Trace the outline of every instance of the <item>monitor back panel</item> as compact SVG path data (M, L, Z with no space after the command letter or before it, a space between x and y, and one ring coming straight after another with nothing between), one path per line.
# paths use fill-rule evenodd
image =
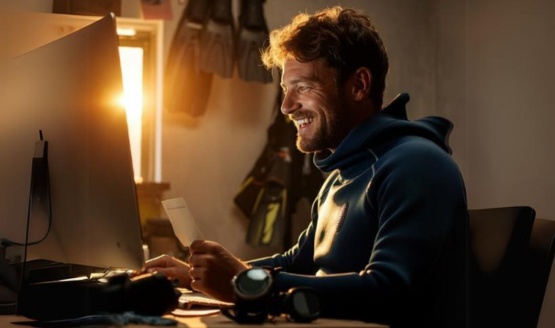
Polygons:
M3 115L0 124L0 237L17 242L25 242L32 159L40 130L48 144L48 159L50 170L52 217L50 229L45 240L28 248L27 259L42 259L102 267L140 268L143 262L142 239L125 111L118 101L123 93L115 22L115 18L109 15L66 36L14 58L0 62L0 111ZM49 226L43 219L30 217L29 241L41 240Z

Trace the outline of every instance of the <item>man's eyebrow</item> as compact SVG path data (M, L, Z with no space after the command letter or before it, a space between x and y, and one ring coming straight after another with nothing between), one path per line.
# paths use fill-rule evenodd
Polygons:
M301 80L299 79L295 79L293 80L286 82L288 83L282 82L281 81L280 85L282 88L282 89L286 90L287 88L286 84L291 86L292 85L298 84Z
M301 83L314 83L318 81L317 76L313 74L311 75L305 75L298 77L288 81L287 82L288 85L295 85ZM283 86L286 84L282 82L281 85Z

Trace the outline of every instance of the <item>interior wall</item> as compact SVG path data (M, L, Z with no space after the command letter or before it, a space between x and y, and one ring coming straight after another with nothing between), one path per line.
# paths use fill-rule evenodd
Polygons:
M465 40L466 30L465 0L453 0L449 1L435 0L428 18L433 21L433 30L432 35L435 39L435 54L431 69L436 79L434 94L435 106L431 115L438 115L449 118L455 125L450 136L450 142L453 152L453 157L457 162L466 180L468 180L467 159L468 154L466 145L467 117L466 102L467 97L466 88L466 67L466 44Z
M468 130L467 135L469 202L474 207L488 207L527 204L535 208L538 216L555 219L555 203L553 199L555 192L555 149L552 142L555 138L555 114L551 99L555 85L553 78L555 74L555 64L553 60L555 53L554 22L555 2L542 0L523 1L513 0L491 0L487 1L469 0L467 4L466 73Z

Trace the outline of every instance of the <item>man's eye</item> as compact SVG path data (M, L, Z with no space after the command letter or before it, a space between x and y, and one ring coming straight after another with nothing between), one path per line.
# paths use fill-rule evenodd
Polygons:
M298 92L301 93L308 91L311 88L307 86L299 86L298 88Z

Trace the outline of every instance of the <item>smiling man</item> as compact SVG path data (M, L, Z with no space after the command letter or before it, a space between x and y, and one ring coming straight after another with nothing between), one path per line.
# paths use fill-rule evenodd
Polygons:
M298 238L297 244L284 253L250 261L241 261L219 244L211 241L194 241L190 246L191 256L187 264L166 255L146 262L145 269L159 271L179 280L182 285L208 294L223 300L234 301L234 293L230 282L238 273L253 267L282 268L274 276L272 288L277 293L296 287L310 287L318 293L321 307L321 316L362 320L388 324L392 327L465 327L465 245L467 229L467 207L464 183L457 165L452 158L448 140L453 124L441 117L428 117L415 121L408 121L405 109L409 96L402 93L386 106L382 107L388 63L388 57L381 38L367 15L356 10L333 7L311 15L300 14L288 25L271 33L269 46L261 55L268 69L276 67L281 70L283 93L282 112L294 121L298 131L297 146L300 151L315 153L314 164L328 176L312 206L311 222Z

